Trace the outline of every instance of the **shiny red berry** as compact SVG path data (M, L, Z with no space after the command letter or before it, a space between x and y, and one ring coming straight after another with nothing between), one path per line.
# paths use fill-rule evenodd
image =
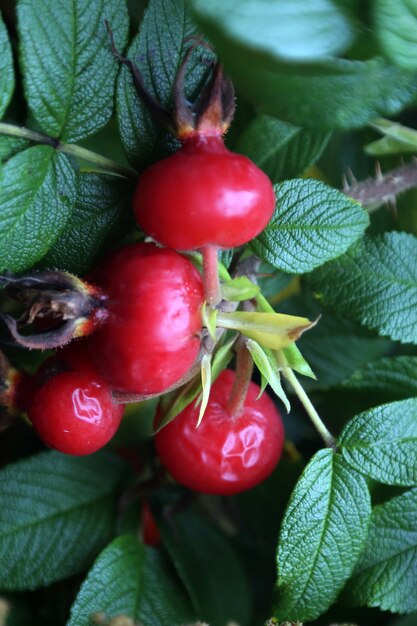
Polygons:
M231 248L248 242L263 230L271 218L275 204L275 198L271 182L265 174L247 157L230 152L225 146L220 135L204 136L196 134L187 138L179 151L147 168L140 177L134 196L134 213L141 228L154 239L166 246L180 250L198 249L210 245L222 248Z
M103 447L114 435L120 423L123 411L122 407L113 403L111 393L107 385L87 372L81 371L69 371L57 375L51 378L35 392L28 410L29 417L35 429L43 441L49 446L63 453L80 456L92 453Z
M152 512L148 502L146 500L143 502L141 515L142 519L142 536L144 544L155 547L161 544L161 536L159 530Z
M198 492L222 495L231 495L253 487L267 478L276 466L281 456L284 439L284 430L281 417L272 400L265 393L257 400L261 388L254 383L250 383L243 408L238 416L232 418L226 408L236 374L230 370L224 370L212 386L208 405L201 424L196 430L199 408L193 403L187 406L178 416L155 435L156 450L162 463L173 477L181 484Z
M188 259L174 251L161 248L149 243L140 243L118 250L96 273L96 278L108 295L108 319L90 338L90 356L98 372L112 388L120 391L141 394L160 393L179 380L188 370L198 356L202 326L202 306L204 299L202 281L199 273Z

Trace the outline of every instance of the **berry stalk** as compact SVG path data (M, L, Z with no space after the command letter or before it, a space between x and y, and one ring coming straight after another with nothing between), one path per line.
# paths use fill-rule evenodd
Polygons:
M226 409L231 418L237 418L240 414L244 405L253 370L253 359L250 353L241 337L240 336L236 344L236 374L233 385L232 390L227 403Z
M221 300L221 292L218 271L218 248L215 246L207 246L201 249L203 264L203 281L205 297L208 304L212 307L217 306Z

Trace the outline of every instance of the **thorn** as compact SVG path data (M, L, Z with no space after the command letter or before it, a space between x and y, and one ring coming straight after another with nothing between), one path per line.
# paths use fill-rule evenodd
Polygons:
M343 190L345 193L349 190L349 186L346 174L344 172L342 175L342 182Z
M391 194L386 196L385 197L383 201L384 206L391 214L391 215L395 221L398 217L398 212L395 195Z
M376 160L375 165L376 180L379 182L383 180L383 177L380 162Z
M394 220L398 220L398 210L396 201L396 197L394 195L390 195L387 199L387 202L388 208Z
M348 180L350 184L356 184L357 182L357 180L354 175L350 167L349 166L346 170L346 175Z

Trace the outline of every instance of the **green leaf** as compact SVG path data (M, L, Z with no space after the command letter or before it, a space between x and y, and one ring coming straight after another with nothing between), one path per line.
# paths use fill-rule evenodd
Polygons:
M71 610L71 616L67 626L92 626L91 617L98 613L104 613L107 619L121 615L150 626L181 626L185 623L193 621L195 617L189 602L175 577L170 570L163 554L152 548L145 547L132 535L123 535L114 540L98 557L82 586Z
M414 153L417 151L417 147L413 144L386 136L368 144L364 148L366 154L376 157L396 154L410 153Z
M359 241L343 256L328 263L310 275L308 280L317 297L325 304L350 319L356 320L368 328L375 329L379 334L404 343L409 342L417 343L417 239L410 234L391 232L386 234L366 237Z
M27 140L20 138L2 135L0 135L0 161L6 161L15 154L20 151L28 147L29 143Z
M202 389L201 400L200 404L199 415L196 427L197 429L199 427L204 416L209 400L211 387L212 383L211 368L211 355L205 354L202 359L201 364L201 381Z
M204 0L190 0L197 24L213 43L220 58L238 90L262 112L310 129L352 128L361 127L372 118L397 113L406 105L414 101L417 94L417 75L385 64L380 58L363 61L334 58L330 55L342 52L351 40L352 30L343 13L331 2L299 1L295 3L261 1L218 0L209 3Z
M202 309L202 323L207 329L210 336L213 341L216 341L216 331L217 317L218 313L216 309L210 309L204 302Z
M157 432L172 420L194 400L199 396L202 391L202 387L201 376L197 375L181 388L162 396L159 407L160 418L158 422ZM211 361L211 384L215 381L223 369L225 369L233 357L232 348L236 339L236 335L231 340L217 348Z
M234 150L247 156L266 173L273 182L293 178L301 173L319 158L329 139L329 134L325 132L303 129L266 115L259 115L248 125L240 135L237 142L233 146Z
M344 458L348 464L358 471L380 482L392 485L412 486L417 484L417 397L383 405L361 413L352 419L344 428L338 442Z
M12 53L7 31L0 13L0 119L4 114L12 96L14 88L14 77Z
M157 432L171 421L196 398L202 392L201 376L199 375L192 379L185 385L179 389L164 395L161 399L160 406L157 414L158 416L157 427L154 432Z
M39 125L44 132L66 141L75 141L94 133L105 125L112 115L114 90L118 65L113 56L104 22L106 18L113 29L116 45L123 50L128 32L128 17L125 2L118 0L20 0L18 7L19 28L21 43L21 56L26 94L29 105Z
M158 518L158 524L171 559L190 596L195 610L201 620L205 620L214 626L222 626L230 621L235 621L242 626L248 626L250 622L251 595L245 573L230 543L216 527L206 521L205 517L190 509L185 510L178 507L173 518L168 520L165 515Z
M417 70L417 64L416 54L417 48L417 4L416 0L397 0L394 2L391 0L375 0L373 8L373 13L375 28L375 33L378 39L382 49L388 58L395 64L405 69L412 70Z
M50 451L42 453L8 466L0 472L0 557L2 565L0 572L0 588L11 590L33 589L70 576L83 570L92 560L109 539L115 524L115 511L114 494L124 470L124 465L109 453L100 453L86 457L73 457Z
M316 376L317 380L314 384L314 389L331 387L339 384L346 379L357 369L373 359L377 359L386 354L392 345L388 339L380 338L358 324L345 319L330 312L316 301L306 289L303 292L280 305L280 310L286 313L302 313L313 319L319 317L318 323L310 332L306 333L298 340L297 344L310 365Z
M217 30L219 34L275 57L286 59L290 61L307 60L311 61L325 58L330 55L345 51L354 38L354 31L343 12L339 10L331 0L292 0L292 2L276 2L272 3L268 0L250 0L243 3L239 0L213 0L209 3L199 0L192 0L192 7L198 21Z
M316 376L309 364L305 359L299 349L297 345L294 343L282 349L283 355L288 366L295 371L305 376L316 380Z
M109 245L125 232L130 224L130 203L131 199L129 186L125 181L112 177L85 172L80 174L78 192L73 214L70 223L54 244L42 261L43 266L61 269L83 276L91 267L102 252L108 249Z
M353 372L351 376L341 384L341 388L361 392L367 395L376 394L385 401L405 399L411 397L417 397L417 357L413 356L398 356L400 357L384 358L364 364L361 368Z
M151 95L164 107L170 107L174 81L184 56L190 45L190 37L197 32L189 14L184 0L151 0L145 13L139 32L128 49L126 56L138 65L145 84ZM152 115L138 95L130 71L124 66L120 73L117 88L117 113L121 139L128 159L136 168L141 168L177 149L179 144L162 128L160 123ZM190 97L197 90L207 71L207 67L201 62L201 57L212 57L211 53L198 48L187 65L186 84L186 92Z
M316 377L309 364L304 358L296 344L292 343L281 350L284 356L288 366L292 369L305 376L315 379ZM266 312L273 313L274 309L262 293L258 293L256 297L257 306L261 311Z
M253 359L263 378L271 387L274 392L283 402L288 413L291 407L288 399L282 387L281 383L280 372L276 360L272 351L261 347L258 343L250 339L246 339L246 345L251 354Z
M242 301L252 299L258 294L260 290L259 286L254 284L247 276L239 276L231 280L223 283L222 283L221 287L223 299L234 301Z
M19 153L8 161L3 168L2 192L0 202L0 238L2 242L0 249L0 269L7 269L13 271L20 271L30 267L45 255L57 239L71 217L76 195L76 174L66 156L46 146L36 146Z
M415 591L417 560L417 488L375 507L372 514L366 545L344 596L354 605L365 605L399 613L411 613L417 611L417 597Z
M392 121L381 118L372 121L370 126L384 135L384 137L365 146L365 150L367 154L378 156L387 154L410 153L417 152L417 131Z
M298 339L304 331L311 329L315 324L306 318L295 316L276 313L252 312L239 311L231 313L224 313L219 311L217 315L217 326L227 329L237 330L246 336L256 341L263 346L271 349L278 350L289 345Z
M278 269L290 273L305 273L342 254L362 235L369 222L368 214L359 204L340 192L319 181L308 179L295 179L275 186L277 204L273 217L262 233L250 245L257 255Z
M292 495L283 520L279 539L277 559L278 567L278 603L273 613L281 619L306 621L313 620L325 611L334 601L352 572L364 544L371 510L370 499L365 479L351 470L339 455L335 455L332 450L321 450L311 460L304 471Z

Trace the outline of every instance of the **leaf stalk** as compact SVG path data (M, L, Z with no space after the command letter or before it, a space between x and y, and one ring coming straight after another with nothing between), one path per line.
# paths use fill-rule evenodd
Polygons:
M108 173L130 179L136 179L137 175L135 171L101 155L75 144L64 143L57 139L45 134L23 127L5 123L0 123L0 134L23 139L49 146L60 152L86 161L95 165Z

